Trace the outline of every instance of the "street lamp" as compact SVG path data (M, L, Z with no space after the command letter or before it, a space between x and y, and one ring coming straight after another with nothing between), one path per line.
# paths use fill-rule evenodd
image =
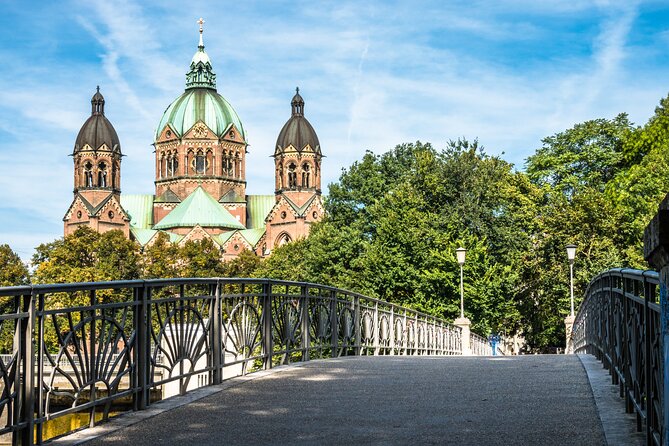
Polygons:
M464 318L464 299L463 276L463 266L465 262L466 252L465 248L459 247L456 251L457 260L460 266L460 283L461 305L461 311L460 318Z
M570 244L566 246L567 255L570 265L570 293L571 311L570 316L574 318L574 303L573 280L573 266L575 257L576 249L576 245Z

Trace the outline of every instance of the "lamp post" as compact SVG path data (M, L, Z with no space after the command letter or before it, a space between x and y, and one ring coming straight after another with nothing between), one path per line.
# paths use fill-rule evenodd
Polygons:
M569 261L570 267L570 301L571 309L570 316L574 318L574 303L573 280L573 267L575 256L576 249L576 245L572 244L566 245L567 256Z
M466 252L465 248L459 247L456 251L457 260L460 266L460 289L461 301L460 310L461 308L460 318L464 318L464 299L463 276L463 266L465 262Z
M565 326L566 340L565 353L569 354L573 353L572 330L575 319L574 306L573 279L573 267L576 250L576 245L570 244L566 246L567 255L570 266L570 315L565 318Z
M457 261L460 266L460 317L454 321L454 326L461 328L461 347L463 356L468 356L472 354L471 346L470 331L471 322L464 315L464 298L463 275L463 266L465 262L466 249L461 247L456 250Z

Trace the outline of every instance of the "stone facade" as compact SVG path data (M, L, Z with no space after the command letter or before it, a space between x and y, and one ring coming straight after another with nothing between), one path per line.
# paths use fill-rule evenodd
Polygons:
M155 156L155 193L150 195L120 195L121 159L120 143L113 127L104 115L104 99L98 91L92 100L93 112L80 131L74 150L74 199L64 218L66 236L82 225L87 225L100 232L118 228L144 246L154 242L158 233L166 233L173 242L182 244L189 240L211 239L219 245L223 258L234 258L244 249L266 257L274 247L308 236L311 224L321 219L324 212L321 197L321 151L316 133L304 116L304 101L298 91L291 102L292 114L280 132L272 155L275 161L275 190L273 195L250 196L246 194L246 166L248 142L241 121L232 107L216 90L216 76L204 47L200 27L200 41L186 77L186 89L166 110L160 121L154 138Z

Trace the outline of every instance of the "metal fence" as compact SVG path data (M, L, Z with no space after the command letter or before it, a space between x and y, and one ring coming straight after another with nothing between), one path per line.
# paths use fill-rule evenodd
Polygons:
M475 333L470 333L470 348L473 356L489 356L493 354L492 348L491 344L488 339Z
M575 353L589 353L595 355L609 371L613 383L619 385L620 395L624 399L626 412L636 414L637 428L640 432L645 429L647 444L662 445L662 406L663 402L662 365L662 354L660 340L660 310L657 300L658 276L657 272L626 269L613 269L598 275L591 281L573 326L572 339Z
M0 435L14 444L39 443L77 428L91 426L119 412L144 409L165 396L165 388L181 394L201 385L216 384L229 377L296 361L352 355L458 355L462 353L461 329L442 320L416 311L347 291L322 285L259 279L177 279L27 286L0 289ZM52 422L76 416L79 424L68 421L65 431L52 431ZM476 351L483 352L482 341L475 339Z

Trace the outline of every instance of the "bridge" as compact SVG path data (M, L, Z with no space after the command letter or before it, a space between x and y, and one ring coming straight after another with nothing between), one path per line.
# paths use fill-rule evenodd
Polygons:
M493 353L486 339L470 332L468 322L457 325L404 307L324 285L259 279L165 279L0 288L0 345L9 352L0 357L2 441L15 444L51 443L56 444L175 444L190 440L200 444L337 444L353 442L367 444L449 443L468 444L631 444L639 440L662 444L662 407L660 366L645 358L658 358L659 308L655 300L659 281L657 273L614 269L594 279L574 325L572 344L577 353L593 353L609 370L624 399L611 403L610 379L591 355L504 356L502 347ZM633 414L634 422L625 419L623 407Z

